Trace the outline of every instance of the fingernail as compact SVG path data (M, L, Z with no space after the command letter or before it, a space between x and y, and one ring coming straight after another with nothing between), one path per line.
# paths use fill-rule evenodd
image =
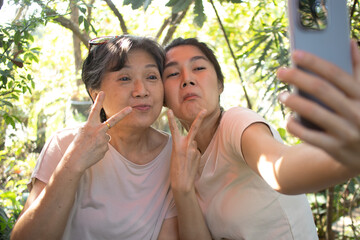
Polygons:
M168 115L173 116L173 113L171 109L168 109Z
M297 61L295 60L300 60L304 57L305 53L302 51L298 50L294 52L292 57L293 57L294 60Z
M278 97L278 98L281 103L285 103L285 102L288 98L290 95L288 92L285 92L281 93Z
M280 80L281 79L283 78L285 73L287 70L287 68L283 67L282 67L278 69L277 72L277 76Z
M129 106L124 109L124 113L127 114L131 112L132 111L132 107Z

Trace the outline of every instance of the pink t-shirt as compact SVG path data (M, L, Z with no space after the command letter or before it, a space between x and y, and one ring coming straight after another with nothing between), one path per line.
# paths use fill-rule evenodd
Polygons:
M220 124L209 145L201 158L200 165L200 177L195 181L199 203L213 238L217 240L223 239L272 240L313 240L318 239L315 225L309 203L305 195L287 195L281 194L274 190L256 173L248 166L243 157L241 147L242 134L247 127L256 122L267 124L263 118L249 109L237 107L229 110L223 114ZM275 138L281 142L279 134L269 126Z
M150 162L144 165L137 165L126 159L109 144L109 150L101 161L86 170L80 181L76 195L75 201L68 220L63 239L135 239L157 239L164 219L173 217L177 215L170 187L169 174L171 150L171 140L170 135L167 144L158 156ZM47 183L60 160L77 133L77 128L60 130L45 145L41 153L32 176L32 180L36 178ZM54 218L49 221L56 221Z

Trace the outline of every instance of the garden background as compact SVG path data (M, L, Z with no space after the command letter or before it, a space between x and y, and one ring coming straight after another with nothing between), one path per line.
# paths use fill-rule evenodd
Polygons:
M263 116L277 128L285 142L291 146L300 142L285 132L286 117L291 113L277 102L277 94L291 88L278 81L275 74L278 67L289 65L289 39L286 4L286 0L77 0L0 0L0 70L1 74L0 89L0 141L0 240L7 239L28 195L26 186L39 154L46 141L56 130L86 121L90 102L80 78L82 60L86 57L88 50L87 41L98 36L128 34L155 37L163 46L176 37L196 37L209 44L216 53L225 75L225 90L221 98L221 104L226 109L235 106L249 107ZM312 210L320 239L360 239L360 229L359 190L360 178L356 177L344 183L319 192L307 194ZM360 46L360 0L347 0L351 30L351 37L357 39ZM165 108L154 126L168 131ZM308 9L309 14L315 14L317 9ZM319 0L309 0L315 3Z

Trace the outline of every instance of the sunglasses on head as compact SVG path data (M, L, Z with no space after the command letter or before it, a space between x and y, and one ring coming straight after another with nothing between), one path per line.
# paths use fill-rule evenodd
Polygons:
M112 40L119 37L120 36L103 36L99 37L89 40L88 44L89 54L93 46L97 46L100 45L105 44L111 40Z

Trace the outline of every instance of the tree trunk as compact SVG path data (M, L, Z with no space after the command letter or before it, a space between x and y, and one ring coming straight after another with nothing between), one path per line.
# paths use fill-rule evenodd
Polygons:
M334 233L332 229L333 210L334 194L334 187L330 187L327 192L327 222L326 239L329 240L334 240Z
M75 66L75 70L76 76L77 76L81 69L82 62L81 53L81 42L79 38L73 33L73 44L74 52ZM78 22L79 14L79 10L76 5L76 1L71 1L71 7L70 5L71 11L71 20L74 24L75 26L79 28ZM77 86L79 86L79 81L77 81Z

